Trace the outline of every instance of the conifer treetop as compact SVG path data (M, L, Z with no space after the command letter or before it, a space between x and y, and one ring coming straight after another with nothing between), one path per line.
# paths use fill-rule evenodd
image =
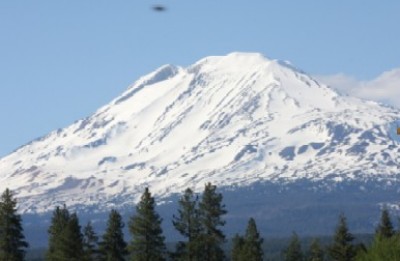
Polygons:
M30 245L25 241L25 237L23 233L22 221L21 217L17 212L17 201L14 197L13 193L7 188L2 194L0 198L0 260L6 260L19 261L24 259L26 253L26 249Z

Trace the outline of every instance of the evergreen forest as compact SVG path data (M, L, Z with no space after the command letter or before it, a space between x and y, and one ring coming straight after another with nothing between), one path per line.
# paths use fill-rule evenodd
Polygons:
M345 216L342 212L338 217L336 228L329 240L325 238L310 238L307 243L295 232L280 250L278 255L265 252L266 246L275 242L264 239L257 227L256 220L251 217L245 225L244 234L237 234L228 239L224 232L225 215L229 212L223 202L223 195L218 191L216 186L208 182L200 195L188 188L180 196L177 209L170 221L183 240L167 244L162 227L163 218L157 213L155 199L152 195L149 188L145 188L140 200L136 206L136 212L128 220L124 220L118 210L112 209L109 213L106 228L102 235L97 234L91 222L81 225L78 214L70 211L66 206L58 206L54 209L48 230L48 246L40 258L33 259L28 257L29 245L25 240L22 219L17 210L17 202L12 192L7 188L0 197L0 261L44 260L51 261L165 261L169 260L184 261L252 261L273 260L296 261L400 261L400 232L394 228L388 208L382 208L380 220L369 244L360 243L349 230ZM129 231L129 237L124 236L124 231Z

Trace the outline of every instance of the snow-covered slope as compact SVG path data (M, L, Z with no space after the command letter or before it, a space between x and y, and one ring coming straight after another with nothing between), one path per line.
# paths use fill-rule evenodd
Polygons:
M232 53L226 56L204 58L188 68L167 65L139 79L120 96L91 116L24 146L0 160L0 190L8 187L16 192L20 202L20 209L25 212L42 212L53 209L54 205L65 203L70 206L86 208L95 206L98 210L124 206L138 200L145 186L150 186L152 193L163 199L190 186L198 191L203 189L204 183L209 181L220 186L241 187L260 181L289 182L301 179L339 181L348 180L394 179L400 171L400 140L395 132L396 122L400 114L399 110L375 103L341 95L285 62L268 59L259 54L247 53Z

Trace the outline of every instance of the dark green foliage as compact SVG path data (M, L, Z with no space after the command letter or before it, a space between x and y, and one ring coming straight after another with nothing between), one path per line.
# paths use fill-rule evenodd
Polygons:
M288 246L284 252L285 261L300 261L304 260L304 259L301 247L300 241L296 233L293 233L293 234L290 241Z
M227 213L225 206L221 203L223 198L222 194L216 192L216 187L209 182L205 187L202 197L202 199L199 205L201 225L202 225L202 231L198 241L200 245L201 253L202 253L201 260L216 261L224 260L225 258L224 252L222 246L225 240L225 236L222 231L220 227L224 226L225 222L221 217Z
M73 261L73 260L80 261L83 255L83 236L81 232L81 228L79 224L79 220L76 214L74 213L70 215L69 220L67 224L61 235L61 244L60 249L62 252L64 257L68 260Z
M91 224L91 222L88 222L86 226L84 227L83 232L83 244L84 258L82 258L86 261L93 261L97 260L98 254L98 238Z
M61 236L65 227L66 227L69 221L70 215L65 205L62 209L58 206L56 208L53 213L52 219L51 220L51 224L48 230L49 238L48 246L48 250L46 254L46 260L52 261L55 260L62 260L63 257L61 251L61 247L62 243Z
M395 233L393 227L390 217L389 212L385 207L382 211L381 216L380 223L377 228L376 231L376 235L384 238L388 238L392 237Z
M322 248L318 239L314 239L311 244L310 246L307 260L310 261L323 261L324 259L324 252Z
M250 218L247 227L244 240L245 240L243 251L244 260L261 261L263 260L263 253L262 246L263 240L258 232L255 220L252 218Z
M243 250L245 242L244 238L237 234L233 237L232 242L232 247L231 260L234 261L239 261L243 260Z
M255 261L263 261L263 253L262 246L263 240L260 236L254 219L250 217L247 227L246 232L244 237L237 235L233 238L232 260L239 261L246 261L250 260Z
M201 231L200 214L198 207L198 199L190 188L185 190L183 197L179 201L178 215L173 217L173 224L175 228L186 240L185 242L178 242L174 258L178 260L194 260L201 255L199 251L199 236Z
M361 243L357 243L354 248L356 253L356 256L366 253L368 251L367 248L364 243L360 242Z
M332 259L336 261L349 261L354 260L356 253L354 246L351 244L354 239L353 235L349 231L347 226L346 219L342 213L339 217L339 222L334 235L333 244L330 246L329 253Z
M124 257L127 253L126 247L127 245L124 239L123 231L122 230L124 226L121 215L115 210L111 210L107 223L107 227L105 232L102 237L102 241L100 242L99 247L100 260L107 261L124 261L125 259Z
M50 227L48 231L49 235L49 248L46 257L47 260L54 261L63 260L80 261L83 255L83 237L82 235L78 217L75 213L70 214L65 205L61 210L58 206L53 213L52 222Z
M136 208L136 215L130 218L129 226L129 230L132 236L132 240L129 246L129 249L131 254L132 260L139 261L154 261L165 260L166 253L166 249L164 241L165 239L162 233L161 224L162 220L155 210L155 203L154 199L151 195L148 188L146 188Z
M395 235L389 238L376 236L374 241L371 246L367 251L363 251L359 252L355 260L360 261L387 261L385 260L392 261L400 261L400 239L399 235Z
M24 258L28 245L23 234L23 229L21 223L21 217L17 213L17 209L16 207L17 203L12 194L8 187L1 196L0 203L0 261L15 261L24 260Z

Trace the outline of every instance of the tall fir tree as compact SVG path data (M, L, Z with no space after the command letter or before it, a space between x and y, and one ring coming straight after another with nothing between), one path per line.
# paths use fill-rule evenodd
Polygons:
M355 260L360 261L396 261L400 260L400 235L397 234L389 238L379 237L375 237L373 242L369 248L365 251L361 251L357 253L357 256Z
M240 261L244 260L243 250L245 242L244 238L241 236L237 234L233 237L232 242L231 261Z
M313 239L310 246L307 260L310 261L324 261L324 253L323 248L322 248L318 239Z
M81 228L79 224L79 220L77 214L75 213L70 214L65 205L62 209L57 206L53 214L52 221L51 225L48 230L49 236L49 246L48 251L46 255L46 260L53 261L69 260L74 261L78 261L82 260L83 252L83 237L81 232Z
M122 218L118 211L113 209L110 213L108 218L106 230L102 237L102 241L99 244L99 250L100 260L105 261L124 261L125 257L128 253L126 249L127 245L124 239L123 229L124 225Z
M255 261L263 261L263 251L262 246L263 240L258 232L255 220L252 218L250 218L247 225L246 232L244 237L237 235L233 238L232 257L232 261L246 261L250 260Z
M60 249L62 253L64 260L75 261L81 261L83 256L83 235L82 235L78 217L76 213L72 213L69 218L68 222L66 226L63 230L60 237L61 241Z
M303 253L301 247L300 241L297 234L295 232L293 233L288 246L284 252L285 260L286 261L303 261L304 259Z
M166 254L165 240L161 226L162 220L161 218L155 210L155 201L148 188L146 188L136 208L136 214L131 217L129 224L129 230L132 236L132 240L129 246L129 250L131 255L131 260L138 261L158 261L165 260Z
M70 214L65 205L61 209L58 205L53 212L53 215L51 220L51 224L48 230L49 238L48 245L48 249L46 255L46 260L50 261L54 261L63 260L64 258L62 251L62 234L64 230L67 226L70 218Z
M380 222L376 230L376 236L382 237L384 238L388 238L392 237L395 233L390 217L390 215L388 210L386 207L382 209Z
M24 258L28 244L25 240L23 232L22 221L21 216L17 212L17 202L14 198L12 192L7 188L1 196L0 203L0 261L17 261L24 260Z
M335 261L351 261L355 259L356 253L354 246L352 242L354 239L353 235L349 231L345 217L342 213L339 217L339 221L337 227L335 231L333 242L329 249L329 254L331 258Z
M185 190L184 194L181 198L178 203L178 214L173 216L172 222L175 229L187 240L184 242L182 241L177 244L177 248L175 254L175 259L180 260L185 260L190 261L199 260L197 257L201 256L199 249L199 244L198 240L201 232L200 213L198 207L198 198L193 192L190 188Z
M83 241L84 261L94 261L98 259L98 238L90 221L89 221L83 230Z
M252 218L250 218L247 227L244 239L245 241L244 246L242 252L243 252L244 260L261 261L263 260L263 251L262 247L263 239L258 232L255 220Z
M223 198L222 194L216 192L217 187L208 182L205 187L200 204L199 205L201 225L202 225L202 231L199 240L200 247L202 255L201 259L211 261L218 261L226 259L223 251L222 246L225 241L225 236L221 228L221 227L225 225L225 221L221 217L226 214L225 206L222 202Z

